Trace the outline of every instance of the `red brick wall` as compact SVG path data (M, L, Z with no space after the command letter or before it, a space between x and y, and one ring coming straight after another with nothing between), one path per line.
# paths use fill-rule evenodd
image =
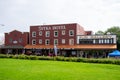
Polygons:
M85 35L92 35L93 32L91 31L85 31Z
M83 27L78 24L77 25L77 29L76 34L79 35L85 35L85 32Z
M29 40L28 41L29 37L29 33L27 32L22 33L22 32L15 30L9 33L5 33L5 43L6 47L8 45L19 45L23 46L27 45Z
M32 39L36 39L36 45L39 45L39 39L42 39L42 44L40 45L45 45L45 39L50 39L50 45L53 45L54 43L54 39L58 39L58 45L63 45L62 43L62 39L65 39L65 44L64 45L69 45L69 39L74 39L74 44L76 44L77 38L76 40L76 36L77 34L81 34L81 33L84 34L84 29L80 26L75 23L71 24L64 24L50 25L46 25L34 26L30 26L30 44L32 44ZM74 36L69 36L69 30L74 30ZM45 34L46 31L50 31L50 37L46 37ZM58 37L54 37L54 31L58 31ZM35 31L36 33L36 37L32 37L32 32ZM65 30L65 35L62 35L62 30ZM42 36L39 36L39 31L42 31ZM61 28L62 27L59 26L66 26ZM79 28L80 29L77 28L78 26ZM78 29L79 31L77 31ZM80 32L78 33L76 32ZM58 28L55 28L56 27Z

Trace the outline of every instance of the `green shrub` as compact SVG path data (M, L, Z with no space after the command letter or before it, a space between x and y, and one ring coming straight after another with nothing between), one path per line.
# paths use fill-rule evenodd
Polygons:
M120 59L107 59L103 58L105 59L101 58L103 59L88 58L84 58L70 57L63 57L59 56L55 57L44 56L40 56L30 55L31 56L25 55L18 55L4 54L0 54L0 58L8 58L19 59L23 59L36 60L48 60L61 61L75 62L79 62L90 63L95 63L108 64L115 64L120 65Z
M32 60L36 60L36 56L29 56L29 59Z
M66 57L62 57L58 56L59 57L55 57L56 61L64 61L65 59L64 58Z
M45 56L38 56L38 60L54 60L53 57Z
M6 58L8 57L4 54L0 54L0 58Z
M18 59L25 59L25 55L20 55L19 54Z
M13 58L13 55L8 55L7 54L8 58Z

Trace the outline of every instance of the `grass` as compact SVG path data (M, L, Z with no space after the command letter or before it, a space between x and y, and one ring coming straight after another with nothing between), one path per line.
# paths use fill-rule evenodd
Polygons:
M83 63L71 62L69 62L54 61L36 60L26 60L14 59L10 59L0 58L0 80L119 80L120 78L120 67L119 65L103 64Z

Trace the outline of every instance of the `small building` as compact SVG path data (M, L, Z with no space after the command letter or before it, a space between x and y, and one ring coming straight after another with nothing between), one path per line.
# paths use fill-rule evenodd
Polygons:
M22 52L24 48L24 45L25 47L28 43L29 45L29 32L21 32L17 30L14 30L8 33L5 33L5 44L1 46L1 50L2 48L1 53L7 53L10 54L8 53L14 54L18 54L22 53Z
M97 57L95 58L100 57L107 57L109 52L111 52L111 51L116 49L117 48L116 41L116 35L112 35L108 34L110 35L78 35L77 38L77 43L79 46L79 50L80 50L79 54L80 56L93 57Z

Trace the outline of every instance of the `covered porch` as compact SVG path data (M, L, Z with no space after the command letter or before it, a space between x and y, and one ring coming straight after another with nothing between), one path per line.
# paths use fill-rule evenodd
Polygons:
M14 45L8 46L2 45L0 48L0 53L3 54L22 54L22 53L24 49L24 47L22 46Z
M98 44L100 45L94 44L96 45L59 45L55 46L57 47L57 56L72 57L81 57L90 58L92 57L97 58L101 58L99 57L103 58L107 57L109 52L111 52L111 51L116 49L117 48L116 45L111 45L107 44L105 45L101 44L103 45ZM27 45L23 48L25 49L25 54L29 54L30 56L30 54L34 55L47 56L54 55L55 51L54 53L54 45Z

